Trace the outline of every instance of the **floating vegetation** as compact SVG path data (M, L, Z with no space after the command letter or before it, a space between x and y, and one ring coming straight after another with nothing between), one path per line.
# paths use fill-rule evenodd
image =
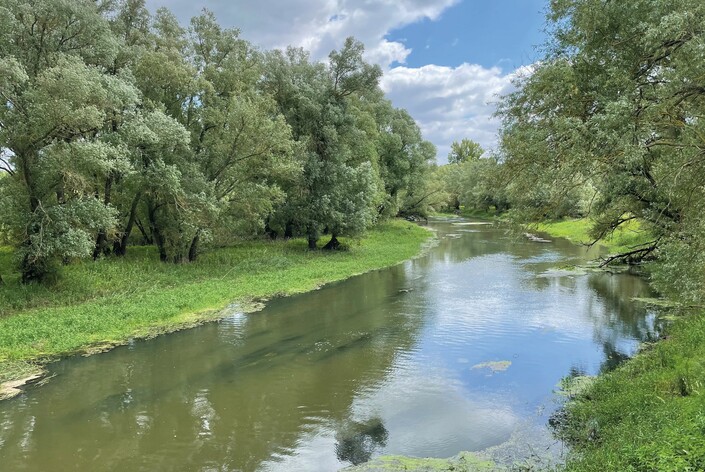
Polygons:
M480 363L473 366L472 369L489 369L493 374L499 372L503 372L507 370L511 366L512 362L510 361L504 360L502 361L492 361Z
M497 466L492 462L477 454L469 452L462 452L458 455L448 459L426 458L420 458L397 456L385 456L377 458L370 462L363 464L343 469L343 472L401 472L405 471L428 472L443 472L447 471L460 472L483 471L497 470Z

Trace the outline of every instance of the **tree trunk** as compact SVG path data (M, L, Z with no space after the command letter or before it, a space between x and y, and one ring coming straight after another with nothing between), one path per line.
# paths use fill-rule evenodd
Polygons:
M21 283L26 284L33 282L42 282L49 271L47 259L39 259L33 258L27 253L23 258L20 264L21 278Z
M128 240L134 225L135 224L137 208L142 194L138 192L133 199L127 224L124 230L118 239L115 240L113 246L113 253L117 256L121 257L126 255L126 251Z
M93 259L95 260L102 254L106 255L109 254L110 250L107 245L107 230L103 227L99 232L96 239L96 244L93 253ZM111 192L113 180L113 177L109 175L106 180L104 188L104 203L106 206L110 204L111 198Z
M165 246L165 241L163 235L162 235L156 220L156 209L152 201L148 201L147 205L148 209L148 216L150 227L151 232L155 243L158 249L159 253L160 261L165 262L169 259L168 258Z
M146 229L139 218L136 218L135 223L142 234L143 242L146 245L150 245L154 243L152 235L148 233Z
M267 234L271 240L276 240L278 236L278 233L270 227L269 222L268 220L265 224L265 229L264 227L265 234Z
M339 249L341 243L337 240L337 236L334 232L329 242L322 248L325 250L335 250Z
M29 207L32 219L36 218L36 213L40 205L40 201L38 197L32 172L31 165L32 156L30 152L29 154L18 154L17 159L19 168L27 189L29 200ZM31 257L27 252L20 263L21 276L21 280L23 284L29 283L35 281L41 281L45 276L48 269L48 261L41 259ZM27 229L28 233L22 245L28 248L32 247L32 240L31 236L38 234L41 230L41 224L31 221Z
M293 222L290 221L286 223L284 237L286 239L291 239L293 236Z
M308 248L311 250L316 250L317 248L317 243L318 239L316 236L310 235L309 234L308 241Z
M197 260L198 254L198 246L200 238L200 229L196 234L191 243L188 255L188 260L189 262L193 262Z

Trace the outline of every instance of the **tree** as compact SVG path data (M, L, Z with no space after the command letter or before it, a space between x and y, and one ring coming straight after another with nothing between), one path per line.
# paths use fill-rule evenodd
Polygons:
M374 112L376 120L377 130L376 147L379 158L379 169L380 177L384 187L384 200L379 210L381 216L396 216L400 210L409 211L409 208L402 208L402 203L407 195L415 195L420 192L429 171L430 165L435 159L435 148L429 143L423 140L420 129L413 119L406 110L393 108L390 102L381 98L374 105Z
M362 58L363 45L349 37L343 48L330 54L328 66L310 62L308 54L301 50L289 49L286 53L274 52L269 55L264 87L276 100L280 111L291 127L294 137L300 144L303 166L303 174L298 186L290 193L288 202L280 208L279 223L290 224L307 236L310 248L315 249L322 233L327 232L332 236L326 248L332 249L338 246L337 236L344 234L355 234L369 227L375 219L377 189L373 154L374 146L368 144L367 134L361 132L356 122L360 117L351 106L350 99L376 92L381 70L364 62Z
M454 141L451 145L451 150L447 158L449 164L457 164L471 161L479 159L485 152L478 142L463 138L460 142Z
M0 108L0 145L9 179L3 179L3 216L19 245L18 252L24 282L43 279L49 271L53 260L88 256L94 248L94 232L114 227L114 210L99 198L96 185L107 175L126 165L121 149L111 141L114 128L108 124L127 120L139 101L139 93L127 76L118 71L107 73L120 47L93 2L9 0L0 9L4 24L0 36L0 95L3 99Z
M690 0L675 2L604 2L596 0L559 0L552 3L549 16L553 30L546 57L535 68L532 74L520 81L518 90L505 99L501 112L504 119L502 145L507 167L516 177L513 183L520 192L541 185L553 189L551 200L556 203L578 189L593 189L589 212L596 222L593 231L595 238L603 237L628 221L637 219L654 239L625 253L623 259L633 261L653 256L660 248L666 274L660 280L679 279L669 260L686 260L677 254L698 253L703 236L699 213L705 201L702 119L705 93L700 84L705 67L699 58L705 41L702 25L705 18L705 4Z

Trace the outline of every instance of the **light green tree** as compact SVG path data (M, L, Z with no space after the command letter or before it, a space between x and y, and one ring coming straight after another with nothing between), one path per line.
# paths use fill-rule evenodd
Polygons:
M326 247L332 249L338 246L337 235L358 233L368 227L375 221L378 190L376 184L374 146L368 143L369 137L358 127L360 116L351 106L350 98L376 92L381 70L364 62L362 58L363 45L349 37L343 48L330 54L328 66L311 62L306 52L290 48L286 53L272 52L268 58L264 87L276 100L280 111L286 118L300 147L303 164L303 173L297 186L291 189L286 203L281 206L277 225L289 225L307 236L310 248L315 249L321 235L327 231L332 236Z
M517 192L527 194L534 188L547 187L551 205L557 205L577 189L593 189L588 210L595 222L594 238L604 237L628 221L636 219L654 237L649 242L625 252L618 259L635 262L660 252L665 270L655 279L677 291L688 286L683 281L683 274L699 273L692 265L676 270L674 261L697 263L703 239L699 216L705 200L703 174L703 90L700 84L705 68L700 58L705 42L702 25L705 20L705 4L692 0L676 2L604 2L596 0L559 0L552 3L549 15L553 35L546 57L536 65L533 73L518 82L518 90L504 101L501 112L504 122L502 141L505 164L515 177L513 183ZM690 297L699 297L703 290L683 290Z
M447 157L448 163L451 164L458 164L479 159L485 152L479 143L464 137L460 142L454 141L451 145L451 149Z
M100 197L100 183L110 174L128 166L121 147L112 141L115 130L135 112L140 95L127 72L110 68L120 47L94 2L50 0L45 1L9 0L0 5L1 31L0 38L0 150L5 158L5 170L11 177L2 180L2 215L17 244L23 282L44 279L54 260L87 256L93 251L95 232L112 229L116 212Z

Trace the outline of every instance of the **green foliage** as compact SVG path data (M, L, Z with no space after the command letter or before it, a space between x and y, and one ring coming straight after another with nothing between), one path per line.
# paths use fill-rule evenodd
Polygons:
M592 228L587 235L581 222L565 222L543 228L578 238L601 238L624 252L624 260L658 256L652 272L656 288L684 303L702 304L705 281L703 246L705 239L702 211L705 200L705 161L703 157L703 89L705 37L705 4L696 0L612 2L596 0L559 0L551 2L549 16L551 36L545 57L517 85L517 91L502 101L502 158L506 174L512 177L508 190L514 205L536 219L576 211L590 218ZM580 471L625 470L693 471L705 469L705 403L703 395L705 327L701 313L676 320L664 340L646 347L638 356L615 371L603 375L567 405L563 413L555 418L562 438L572 447L566 469Z
M587 219L571 219L552 221L543 221L529 226L539 231L547 233L554 237L559 237L568 239L578 244L591 244L595 242L595 237L591 231L595 223ZM622 225L609 235L600 239L598 243L606 248L612 253L623 253L642 246L649 241L653 240L652 236L642 228L638 221L633 220Z
M135 111L139 95L128 74L107 74L105 68L115 56L119 46L110 33L107 22L99 15L94 3L53 1L43 2L10 2L8 27L0 40L0 49L4 53L0 62L0 94L4 97L0 113L0 146L10 178L2 179L2 192L12 197L0 207L10 233L20 248L19 256L25 281L41 280L55 259L87 256L91 251L91 240L99 228L113 226L114 212L95 196L95 186L104 175L124 166L120 155L122 150L110 137ZM35 24L42 24L44 33L40 35L33 34Z
M684 271L676 269L676 261L686 261L686 253L697 254L698 244L705 236L698 221L705 200L703 147L703 91L699 84L704 71L700 57L705 46L705 34L700 26L705 20L705 5L693 0L670 2L602 2L598 0L561 0L552 3L549 15L552 38L545 57L529 74L517 82L518 90L503 101L501 109L503 120L502 144L504 167L512 178L510 190L517 205L535 218L589 214L594 223L593 234L603 238L634 218L655 238L644 246L636 259L654 255L657 249L665 262L656 268L663 273L656 278L660 288L693 299L699 296L693 289L703 285L702 272L691 272L694 283L675 283Z
M473 141L466 138L463 138L460 142L454 141L451 145L451 150L447 158L449 164L458 164L467 162L477 160L484 154L484 150L479 143Z
M437 192L433 200L433 206L436 211L458 212L462 209L485 212L491 209L497 213L505 211L510 207L510 200L507 189L502 183L501 177L502 165L493 157L480 158L479 155L472 159L462 160L436 168L433 174L432 181Z
M290 201L281 206L272 223L280 230L289 224L308 237L310 247L314 248L321 234L327 230L335 241L337 235L352 235L362 232L374 222L379 195L376 173L377 156L369 135L359 129L359 121L362 117L350 101L360 97L377 95L377 83L381 72L378 67L367 64L362 60L362 44L349 38L341 51L332 51L329 66L311 63L307 54L300 50L289 49L286 54L276 52L269 54L264 85L265 90L272 91L280 111L285 117L292 130L293 136L300 144L299 150L303 164L303 176L291 184Z
M206 244L223 245L262 235L263 231L306 234L313 244L324 231L334 236L359 234L383 217L396 215L401 194L416 187L433 154L408 113L393 109L377 86L382 70L363 61L363 45L351 38L323 64L311 62L303 50L263 53L241 38L238 30L222 28L207 9L183 29L170 11L161 8L152 16L142 0L94 2L86 0L7 0L0 7L0 171L7 176L0 181L0 238L14 245L24 281L42 280L61 261L124 254L138 227L143 241L156 244L160 260L178 263L195 260Z

